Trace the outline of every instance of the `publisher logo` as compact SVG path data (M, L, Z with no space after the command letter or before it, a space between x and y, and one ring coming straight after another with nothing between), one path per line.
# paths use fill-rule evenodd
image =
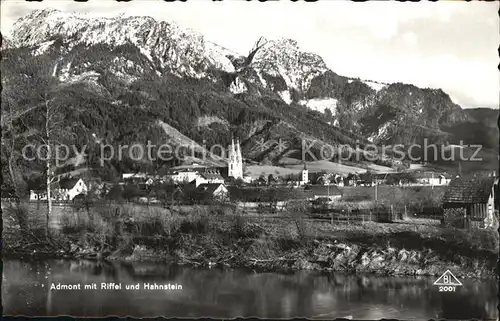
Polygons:
M440 276L433 284L437 286L439 286L439 292L455 292L457 286L462 286L462 284L453 274L450 270L448 270Z

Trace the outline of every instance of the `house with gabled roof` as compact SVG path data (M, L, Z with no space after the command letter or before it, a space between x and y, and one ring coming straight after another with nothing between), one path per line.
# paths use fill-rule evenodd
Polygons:
M218 171L213 170L211 171L206 171L198 174L200 175L194 179L191 183L194 183L196 187L197 187L203 184L223 184L225 181Z
M201 184L196 187L192 184L186 185L183 191L185 201L189 203L202 203L214 201L224 201L229 199L229 193L227 188L224 184L220 183L214 184Z
M51 189L52 193L51 199L56 200L66 201L70 201L74 199L77 195L86 195L88 191L87 184L81 178L69 177L64 178L58 178L58 180ZM30 200L47 200L46 190L30 190Z
M202 184L198 186L198 190L202 191L207 197L218 200L223 200L228 199L229 195L228 190L224 184L222 183L215 183L213 184Z
M481 227L489 227L494 220L495 192L495 185L498 185L498 178L491 176L487 177L481 177L465 178L457 177L451 180L447 188L443 197L444 218L443 219L445 225L459 227L463 228L468 227L472 224Z
M79 178L66 178L62 179L58 182L59 192L63 200L72 200L78 195L83 194L87 194L88 188L83 179Z

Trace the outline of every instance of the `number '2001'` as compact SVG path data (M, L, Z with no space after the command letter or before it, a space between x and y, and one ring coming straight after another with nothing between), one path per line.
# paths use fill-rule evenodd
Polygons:
M439 286L439 292L455 292L456 287L454 286Z

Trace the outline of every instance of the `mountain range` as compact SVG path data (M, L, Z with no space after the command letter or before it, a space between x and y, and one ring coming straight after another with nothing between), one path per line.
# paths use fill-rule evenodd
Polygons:
M440 89L420 88L410 84L395 83L389 84L338 75L328 67L319 55L302 51L298 43L290 39L258 39L248 53L237 53L207 40L203 35L172 22L156 21L149 17L127 17L101 18L49 9L34 11L14 23L11 34L2 38L2 119L9 119L9 114L24 114L12 121L17 133L22 134L32 129L39 133L44 132L46 111L41 108L30 110L35 106L43 106L47 100L60 117L60 140L80 146L88 145L89 153L85 163L97 168L98 160L102 153L97 142L115 146L151 141L158 146L168 141L175 145L193 144L191 156L183 161L199 161L200 155L208 153L205 162L218 167L225 162L207 151L213 144L228 146L232 137L240 137L243 154L248 163L278 165L285 159L300 159L302 142L313 145L312 154L317 155L323 145L346 145L353 150L373 144L377 146L399 144L410 145L427 139L432 143L450 145L462 140L467 144L482 144L491 158L498 154L498 129L493 119L498 119L498 109L463 109ZM121 161L112 160L99 173L110 178L124 171L162 168L181 163L179 159L168 161L133 160L126 156ZM392 167L391 154L368 159L352 159L346 163L358 164L367 162ZM17 164L36 171L33 164ZM496 160L484 166L497 168ZM9 157L2 151L2 163ZM285 146L275 143L280 140L288 142ZM261 142L274 142L263 148Z

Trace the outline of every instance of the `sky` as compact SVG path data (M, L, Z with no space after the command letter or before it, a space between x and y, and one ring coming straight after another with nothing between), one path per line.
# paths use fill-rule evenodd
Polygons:
M263 3L258 1L228 0L219 2L195 0L170 3L159 0L137 0L119 3L114 0L91 0L85 3L61 0L45 0L39 3L11 0L1 0L1 32L7 35L14 22L34 9L54 8L69 12L83 12L93 16L140 15L150 16L157 20L172 21L200 32L208 39L229 49L246 54L260 36L290 38L296 40L302 50L319 54L331 70L341 75L376 81L409 83L424 88L441 88L451 96L452 100L465 108L482 107L499 108L500 78L497 67L499 63L498 49L500 40L499 31L498 2L478 2L448 1L411 3L370 1L364 3L324 0L313 3L284 1Z

